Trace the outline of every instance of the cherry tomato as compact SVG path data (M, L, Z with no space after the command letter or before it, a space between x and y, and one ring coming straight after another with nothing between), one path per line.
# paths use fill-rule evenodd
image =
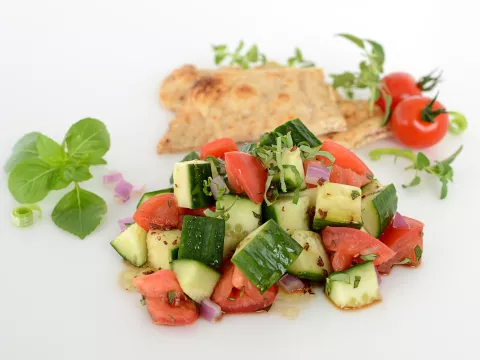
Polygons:
M262 203L265 190L265 185L267 178L267 172L258 159L249 154L235 151L236 152L229 152L225 154L225 165L229 183L229 186L237 193L245 192L250 199L255 203L258 204Z
M238 151L238 147L234 140L230 138L222 138L217 140L210 142L200 148L200 159L204 159L208 156L213 156L221 159L225 159L225 153L232 151Z
M140 205L133 216L134 221L145 230L149 231L152 226L159 229L166 229L177 228L179 223L179 208L173 194L169 193L165 194L156 195Z
M398 104L409 97L414 96L421 95L422 91L418 86L417 82L413 76L405 72L395 72L387 75L381 80L382 84L386 87L389 94L392 97L391 110L392 111L396 108ZM381 96L377 99L376 104L385 112L386 104L384 98Z
M443 105L434 99L420 96L416 96L407 99L398 104L392 114L390 121L392 131L395 137L402 143L408 147L419 148L429 147L437 143L444 137L448 130L449 121L448 116L445 112Z

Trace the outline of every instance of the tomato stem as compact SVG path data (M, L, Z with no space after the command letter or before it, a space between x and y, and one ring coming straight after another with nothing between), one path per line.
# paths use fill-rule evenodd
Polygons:
M422 92L425 91L430 91L434 89L442 80L441 77L443 73L443 71L441 70L435 69L428 74L420 78L418 82L417 81L417 86Z
M450 118L449 127L449 132L455 135L458 135L462 133L466 130L468 126L468 122L466 118L463 114L453 111L449 111L448 114Z
M445 108L435 109L434 111L433 106L438 96L438 92L428 105L427 104L423 110L422 108L421 115L421 120L430 123L434 123L437 116L441 114L446 114L447 112Z

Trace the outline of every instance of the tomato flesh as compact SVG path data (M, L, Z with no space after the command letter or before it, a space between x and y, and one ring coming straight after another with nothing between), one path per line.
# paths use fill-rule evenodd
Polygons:
M133 220L141 227L148 232L152 228L163 230L166 230L179 227L179 208L173 194L160 194L149 199L140 205L133 216Z
M204 159L209 156L213 156L221 159L225 159L225 153L232 151L238 151L238 147L234 140L230 138L222 138L208 143L200 148L200 159Z
M333 165L329 181L335 183L349 185L359 187L361 187L373 181L365 176L360 175L349 169L345 169L337 165Z
M422 120L422 110L431 102L430 98L420 96L416 96L407 99L398 104L391 117L390 122L393 135L402 143L406 146L414 148L423 148L432 146L439 142L447 134L449 123L448 114L440 114L434 117L434 122L429 122ZM437 101L435 101L432 107L434 111L440 109L444 108L442 104Z
M391 248L391 249L397 253L387 262L378 267L379 272L386 274L390 272L394 264L404 261L407 258L411 260L405 265L414 266L418 266L422 260L418 259L414 249L418 246L423 251L423 232L424 224L421 222L411 218L403 217L409 226L409 228L394 228L392 223L378 239Z
M255 203L258 204L262 203L265 190L265 183L267 179L267 173L260 160L249 154L235 151L233 152L225 153L225 165L229 183L229 185L235 193L241 193L245 192L250 199Z
M145 300L147 308L154 323L161 325L177 326L191 324L195 322L198 318L198 311L195 303L191 300L186 298L177 304L171 305L165 299L154 297L146 297Z
M334 164L344 169L349 169L358 174L373 179L373 173L363 161L356 155L353 152L339 144L331 140L327 139L322 143L321 150L331 153L335 160ZM324 162L325 166L332 163L326 158L322 156L317 156L317 160Z
M334 252L332 260L332 266L334 271L341 271L347 269L352 266L354 261L361 262L360 256L364 255L375 254L377 255L373 262L378 266L390 260L395 254L395 252L379 240L364 232L356 229L343 227L326 227L322 232L322 240L327 250Z
M184 294L177 279L175 273L171 270L161 270L152 274L135 278L133 282L138 291L145 297L152 297L167 298L168 291L174 291L178 294Z
M395 109L399 103L408 98L414 96L421 95L422 92L413 76L407 73L403 72L395 72L387 75L383 78L381 82L388 90L388 92L392 99L391 106L391 112ZM382 94L377 100L376 103L384 112L386 108L386 104L384 98Z
M216 286L211 298L216 303L220 306L223 312L228 313L245 313L258 311L264 309L273 303L278 292L278 287L276 284L273 286L262 295L258 289L232 264L228 264L219 281ZM234 284L240 287L240 288L235 287Z

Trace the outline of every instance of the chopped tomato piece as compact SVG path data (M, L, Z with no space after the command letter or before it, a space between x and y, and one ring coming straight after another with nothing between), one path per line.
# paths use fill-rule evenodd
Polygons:
M258 204L262 203L265 190L265 185L267 178L267 173L260 160L249 154L235 151L236 152L229 152L225 154L225 163L229 184L230 187L237 193L241 193L245 192L250 199L255 203Z
M373 180L373 173L363 161L356 155L351 151L339 144L331 140L328 139L322 142L321 150L331 153L335 157L335 161L334 163L344 169L349 169L358 174L364 176L369 177ZM327 165L332 163L326 158L322 156L317 156L317 160L323 161Z
M238 151L238 147L234 140L230 138L222 138L208 143L200 148L200 159L204 159L209 156L213 156L221 159L225 159L225 153L233 151Z
M147 308L154 323L161 325L167 325L174 326L192 324L198 319L198 311L196 305L192 300L185 298L181 301L177 303L171 304L166 299L155 297L146 297L145 300Z
M228 313L242 313L253 312L264 309L272 304L275 299L278 292L278 287L276 284L273 286L262 295L258 289L232 264L225 266L225 270L216 286L211 298L216 303L220 306L223 312Z
M360 256L365 255L373 254L377 255L373 262L378 266L390 260L395 254L395 252L379 240L360 230L344 227L326 227L322 232L322 240L327 250L334 252L332 260L332 266L335 271L341 271L351 267L354 261L361 262Z
M146 297L156 297L167 298L168 291L174 291L178 294L184 294L177 279L175 273L171 270L161 270L152 274L135 278L133 282L135 286L142 295Z
M410 228L394 228L392 223L380 237L380 240L396 252L395 256L379 267L379 272L384 273L389 273L394 265L400 262L405 262L405 265L414 266L419 266L421 259L421 255L423 251L423 232L424 224L421 222L411 218L405 217L404 218Z
M133 216L133 220L141 227L148 232L152 228L164 230L175 228L177 228L179 223L179 210L174 194L167 193L169 194L164 194L156 195L140 205Z
M345 169L337 165L333 165L329 181L335 183L349 185L359 187L361 187L371 182L372 180L363 175L360 175L349 169Z

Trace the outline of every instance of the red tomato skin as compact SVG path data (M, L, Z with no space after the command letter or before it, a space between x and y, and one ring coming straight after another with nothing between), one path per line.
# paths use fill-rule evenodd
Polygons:
M391 111L393 111L397 106L401 102L409 97L421 95L422 91L417 85L415 78L411 75L405 72L394 72L387 75L383 78L381 82L388 90L388 92L392 98ZM377 99L376 103L385 113L386 105L383 95L382 95Z
M379 272L386 274L390 272L394 264L400 262L406 258L411 260L408 266L418 266L422 260L417 261L414 249L417 245L423 250L423 233L424 225L422 222L403 216L409 226L409 229L401 229L393 228L392 223L380 237L380 240L396 252L395 256L378 268Z
M234 152L229 152L225 154L225 165L229 183L229 186L237 193L245 192L247 195L254 203L259 204L263 202L265 187L265 183L267 179L267 172L260 161L260 160L249 154L236 151Z
M133 282L138 291L145 297L152 297L167 298L167 293L170 291L174 291L178 294L184 294L177 280L175 273L171 270L161 270L152 274L135 278Z
M396 108L393 112L390 121L392 132L399 141L406 146L413 148L424 148L432 146L439 142L446 134L448 130L449 119L447 114L440 114L435 117L433 123L428 122L421 120L421 111L433 100L429 98L421 96L415 96L407 99L398 104ZM433 105L433 110L437 110L445 107L440 102L435 101Z
M204 159L209 156L213 156L221 159L225 159L225 153L232 151L238 151L238 147L234 140L230 138L223 138L216 140L206 144L200 148L200 159Z
M367 176L373 179L373 173L363 161L356 155L353 152L339 144L329 139L327 139L322 142L321 150L331 153L335 158L334 164L339 166L344 169L349 169L358 174L363 176ZM317 160L324 161L325 165L329 165L331 162L326 158L321 156L317 156Z
M333 183L343 184L352 186L361 187L373 181L366 176L360 175L349 169L345 169L337 165L333 165L329 181Z
M142 228L147 231L152 227L165 230L175 228L177 228L179 223L179 210L174 194L160 194L149 199L138 207L132 219Z
M176 326L192 324L198 319L198 310L194 302L188 298L183 300L178 304L170 305L166 299L155 297L146 297L145 300L147 308L154 323L160 325Z
M343 227L326 227L322 232L322 240L327 250L334 252L332 260L332 266L334 271L341 271L347 269L352 266L354 259L362 255L366 255L374 253L379 256L372 262L378 266L390 260L396 253L379 240L364 232L356 229Z
M225 265L225 270L216 286L211 298L211 300L218 304L224 313L245 313L258 311L264 309L273 303L278 293L278 287L276 284L273 286L262 295L258 289L232 264ZM233 280L239 288L233 286ZM243 293L241 292L244 286Z

